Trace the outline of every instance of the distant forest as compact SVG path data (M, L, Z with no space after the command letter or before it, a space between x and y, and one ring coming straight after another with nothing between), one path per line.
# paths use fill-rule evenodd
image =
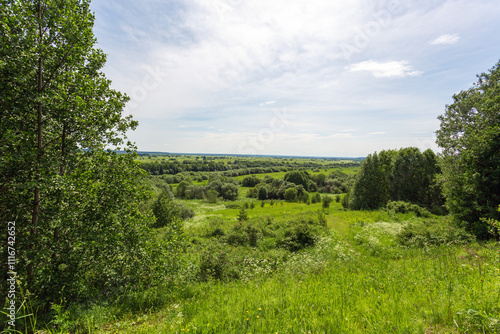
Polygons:
M301 168L313 169L316 168L320 169L331 168L354 167L359 166L361 162L353 161L345 162L332 160L332 163L323 163L306 160L300 163L295 160L285 158L281 159L269 159L262 160L238 159L225 161L221 161L219 157L208 157L204 156L196 159L182 160L168 156L159 161L143 162L139 165L151 175L161 175L168 174L173 175L184 172L225 172L223 176L236 176L263 173L284 172L294 169Z

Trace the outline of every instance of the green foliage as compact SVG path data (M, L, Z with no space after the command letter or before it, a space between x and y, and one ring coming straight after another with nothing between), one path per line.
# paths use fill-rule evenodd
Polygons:
M401 232L397 236L398 243L404 246L411 247L419 247L419 248L432 246L443 245L464 244L469 243L474 240L473 236L462 228L456 226L450 222L445 220L439 220L427 219L425 220L412 220L403 225Z
M206 196L205 197L207 202L210 203L217 203L218 194L216 190L212 189L208 189L206 192Z
M106 61L105 53L95 47L96 40L92 30L94 18L87 1L68 0L63 2L51 1L28 2L24 1L2 1L0 7L1 44L0 49L0 187L1 191L0 212L1 225L0 236L5 241L7 221L16 222L16 267L18 287L31 293L33 306L41 316L52 312L50 305L64 298L73 302L113 297L121 293L125 287L156 281L161 260L156 249L160 248L150 228L153 219L140 211L140 204L149 198L143 183L144 172L135 161L135 147L127 140L125 133L136 128L137 122L130 116L123 116L122 111L129 97L112 89L111 83L101 71ZM4 278L0 284L0 301L5 302L6 284ZM0 254L6 260L6 247L4 241L0 245ZM5 278L7 266L2 266L0 276ZM126 154L118 154L117 150L124 150Z
M389 197L388 191L389 189L387 180L382 163L379 160L377 153L374 153L366 158L361 165L361 169L356 179L350 200L349 207L355 209L377 209L386 203Z
M350 193L346 193L341 199L341 204L344 209L345 210L349 209L350 195Z
M489 227L488 231L491 235L493 237L497 240L499 240L500 238L500 221L492 219L493 218L482 218L481 220L489 225ZM497 211L499 211L500 213L500 204Z
M349 205L354 209L374 209L382 207L389 201L404 201L424 206L439 213L443 202L441 191L435 180L440 171L435 154L430 150L421 153L418 148L409 147L398 150L381 151L378 155L376 153L367 157L363 163L353 188L351 201Z
M258 190L258 199L263 201L267 199L267 191L266 187L260 187Z
M294 171L288 172L284 177L284 181L287 182L293 183L296 185L301 185L303 186L305 190L309 190L309 182L310 178L308 173L303 171L295 170Z
M181 213L178 206L175 205L168 191L163 191L158 197L154 203L152 207L152 211L156 219L154 226L158 228L161 227L169 226L176 230L182 230L181 217Z
M229 231L226 238L227 243L231 245L246 246L248 245L256 248L258 240L262 237L262 233L260 232L258 228L254 227L251 223L249 223L244 220L240 220L240 222L234 225Z
M426 209L414 204L402 201L391 201L386 204L386 205L385 209L389 212L394 214L397 213L414 213L416 217L430 217L430 212Z
M321 202L321 195L318 193L317 193L313 196L312 197L311 201L313 204L316 203Z
M224 248L218 243L210 243L207 248L201 251L201 256L198 275L200 280L205 281L214 279L221 280L233 277L237 274L228 270L231 266L230 259L228 259L228 255Z
M328 209L330 207L330 203L334 200L329 196L326 195L322 197L322 206L324 209Z
M253 176L248 176L243 179L242 182L242 186L245 187L254 187L261 182L261 179L257 178L256 176L252 175Z
M488 224L479 218L493 219L500 220L500 213L496 211L500 198L500 114L498 106L500 102L500 61L489 72L478 75L478 80L472 87L453 96L453 103L447 107L445 113L438 118L441 122L440 129L436 132L438 145L442 148L442 158L440 164L442 171L441 181L443 185L447 208L457 220L465 222L466 229L480 238L488 238Z
M187 188L192 184L188 181L184 180L180 182L176 189L176 197L181 198L185 198L186 196L186 192Z
M246 197L251 198L258 198L259 194L259 189L254 187L249 189L248 190L246 196Z
M296 200L297 198L298 190L295 188L289 188L285 190L284 196L285 200L292 202Z
M221 188L221 196L226 200L230 200L234 201L234 200L238 199L239 191L239 189L237 185L230 183L224 183Z
M307 247L310 247L314 245L318 239L320 234L324 231L324 220L319 220L313 217L302 217L298 219L289 221L285 224L284 229L277 241L277 245L290 251L295 252Z
M247 207L246 209L243 205L240 209L238 216L238 221L246 221L248 220Z

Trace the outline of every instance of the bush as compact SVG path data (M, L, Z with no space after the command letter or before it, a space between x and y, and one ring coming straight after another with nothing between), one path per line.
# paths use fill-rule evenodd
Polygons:
M181 203L174 203L174 205L177 209L182 219L185 220L191 218L195 216L195 214L194 210L186 206Z
M181 216L181 210L179 206L174 203L170 196L169 192L165 189L158 197L154 203L153 202L152 211L156 219L154 227L163 227L169 225L174 227L174 229L181 229L181 225L179 223Z
M217 202L218 194L216 190L212 189L208 189L206 192L206 201L209 203L215 203Z
M295 252L307 247L313 246L321 233L326 226L326 220L322 219L321 215L308 215L297 220L290 221L284 224L282 223L279 224L281 231L280 236L278 236L277 245L290 251Z
M285 201L286 200L291 202L296 200L297 198L298 190L295 188L287 188L284 194Z
M389 213L413 213L418 217L422 217L426 218L431 216L430 212L426 209L415 204L410 203L402 201L390 201L392 202L388 202L385 208Z
M326 195L322 197L322 205L324 209L328 209L330 205L331 201L332 203L332 198L329 196Z
M311 226L304 222L301 222L296 224L285 230L283 237L277 244L281 247L293 252L298 251L306 247L314 245L316 240L316 235L315 230Z
M229 200L233 201L237 199L239 194L239 189L237 185L230 183L224 183L221 188L221 195L225 200Z
M246 197L251 198L258 198L259 190L257 188L253 187L253 188L248 189L246 196Z
M350 193L348 191L341 199L341 204L345 211L349 209Z
M254 187L261 182L261 179L257 178L256 176L252 175L253 176L248 176L243 179L242 182L242 186L245 187Z
M256 228L251 224L242 222L239 222L232 227L226 238L227 243L231 245L235 245L244 246L249 245L253 247L257 246L258 240L262 237L262 233Z
M396 239L399 244L409 247L421 247L442 245L463 244L468 243L474 240L473 236L462 228L455 225L451 222L447 221L431 220L412 220L403 225L401 231L397 234Z
M230 260L226 251L219 244L213 243L215 244L209 244L206 249L202 250L200 259L200 263L198 276L201 281L207 281L212 279L223 280L227 278L234 278L235 274L231 271L232 264L231 266Z

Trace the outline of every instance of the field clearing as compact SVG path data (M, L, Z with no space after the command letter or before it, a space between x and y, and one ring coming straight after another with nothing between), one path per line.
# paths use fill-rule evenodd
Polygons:
M491 328L484 333L496 333L500 304L499 288L500 270L500 250L497 244L471 245L472 251L463 246L447 246L418 249L401 248L394 243L394 234L407 219L414 219L412 215L391 215L384 210L366 211L344 211L339 203L332 202L326 215L329 231L314 248L295 254L272 275L248 281L211 281L180 286L171 291L174 297L165 308L138 316L125 317L121 322L104 329L102 333L181 333L188 332L201 333L442 333L476 332L479 328ZM185 223L188 234L201 233L209 217L218 217L224 220L227 228L237 223L238 209L226 208L227 202L208 204L201 201L182 201L196 211L198 217ZM255 208L247 210L249 219L268 216L282 219L297 217L304 212L321 210L321 203L308 205L303 203L275 202L272 207L268 201L260 208L260 201L254 201ZM250 199L231 204L242 205Z

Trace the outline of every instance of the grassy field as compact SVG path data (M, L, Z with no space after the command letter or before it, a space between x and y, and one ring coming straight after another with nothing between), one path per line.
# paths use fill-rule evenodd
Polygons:
M172 260L179 261L181 269L164 278L163 284L149 287L141 291L132 291L119 299L100 304L81 306L58 314L53 326L42 333L309 333L500 333L500 248L497 242L479 243L471 239L449 238L455 231L445 223L447 217L416 218L413 213L398 214L384 210L364 211L346 211L335 199L326 210L321 203L310 204L277 200L262 201L245 197L248 188L240 187L238 200L209 203L205 200L175 200L194 211L195 216L184 222L185 251ZM424 231L413 230L418 242L407 244L401 242L402 234L412 223L422 227ZM307 243L298 248L292 248L304 237L313 236L314 245ZM338 168L310 169L310 174L329 173ZM281 179L285 172L256 174L260 179L268 175ZM340 170L347 174L355 174L359 167L345 167ZM161 188L161 179L154 179L154 188L157 193ZM167 230L158 229L158 236L163 237ZM207 185L207 179L192 184ZM426 227L433 224L439 227L433 230Z
M500 329L499 313L500 309L500 249L496 243L482 244L432 246L420 248L408 248L398 245L395 238L406 221L417 219L410 214L396 215L383 211L345 211L334 201L326 213L327 228L314 246L295 253L287 253L287 259L272 269L266 268L264 253L250 247L224 247L228 253L252 264L254 269L249 279L192 281L152 292L149 298L166 298L160 305L122 313L114 321L110 309L89 312L86 317L97 323L90 332L102 333L372 333L498 333ZM214 216L221 220L223 229L230 229L237 223L238 209L226 207L228 202L212 204L200 200L183 202L195 210L196 217L186 222L185 231L191 238L205 235ZM267 201L262 208L259 201L255 201L255 207L248 210L249 221L263 217L282 219L297 217L307 211L314 212L321 210L321 203L311 204L276 202L272 206ZM245 199L235 203L240 205L251 200Z

